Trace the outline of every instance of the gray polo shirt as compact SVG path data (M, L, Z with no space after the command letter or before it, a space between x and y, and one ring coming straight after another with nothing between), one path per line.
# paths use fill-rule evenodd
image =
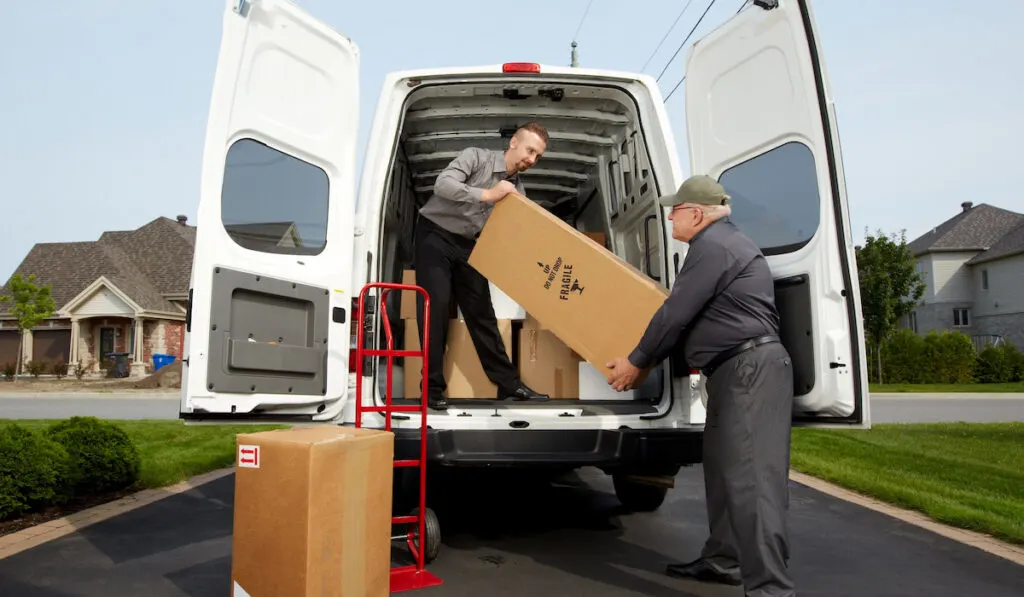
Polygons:
M493 208L493 204L481 201L481 192L506 179L513 183L520 194L526 195L518 173L507 175L503 152L476 148L466 148L438 175L434 185L434 192L419 213L446 230L474 240L480 233Z
M634 351L627 357L634 366L644 368L666 359L678 346L683 349L689 367L700 368L707 366L717 354L753 338L779 333L779 318L775 303L773 276L760 249L729 220L719 220L697 234L690 242L689 252L675 281L670 295L656 313Z

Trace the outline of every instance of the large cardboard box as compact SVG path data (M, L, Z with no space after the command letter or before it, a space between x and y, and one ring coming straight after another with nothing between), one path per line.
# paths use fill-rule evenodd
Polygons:
M497 399L497 387L486 376L465 322L457 319L450 321L444 363L444 373L447 384L445 396L450 399ZM421 384L421 373L422 359L418 357L405 358L404 381L405 398L419 399L422 395ZM420 350L419 328L414 320L406 321L405 334L405 350ZM506 352L512 359L512 320L498 319L498 329L506 348Z
M522 382L539 393L544 393L555 399L575 399L580 397L578 378L578 369L581 357L561 341L554 333L546 329L536 320L528 316L520 330L519 353L519 370Z
M510 194L496 204L470 256L469 263L514 300L566 344L605 375L609 372L604 365L614 357L628 355L636 346L652 316L668 296L667 290L634 267L530 200L518 194Z
M333 597L386 596L389 592L394 437L389 431L331 426L315 426L237 435L232 566L233 595Z

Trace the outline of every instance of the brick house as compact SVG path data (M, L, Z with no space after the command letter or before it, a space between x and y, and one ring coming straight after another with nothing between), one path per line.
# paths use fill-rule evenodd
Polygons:
M112 352L128 352L133 377L153 370L153 354L170 354L180 359L182 355L190 273L195 240L195 227L188 225L185 216L178 216L177 221L160 217L135 230L104 232L97 241L61 243L41 243L34 246L15 272L25 276L35 273L38 283L51 285L57 309L53 316L24 335L21 360L80 362L89 372L98 372L105 354ZM17 361L18 334L8 305L0 305L0 364ZM0 295L7 294L6 286L0 289Z
M990 342L1009 342L1024 349L1024 295L1020 291L1024 277L1024 214L984 204L975 205L965 201L959 213L907 245L917 260L917 267L924 279L926 287L921 303L903 322L903 326L922 334L935 330L956 330L971 336L978 347Z

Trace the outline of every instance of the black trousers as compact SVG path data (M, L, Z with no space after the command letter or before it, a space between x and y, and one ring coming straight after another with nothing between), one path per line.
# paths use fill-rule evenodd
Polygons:
M518 381L518 374L507 354L506 347L498 329L487 279L467 263L475 241L447 231L424 217L418 217L415 242L416 252L416 283L426 291L430 299L430 322L428 356L428 398L439 399L446 389L443 366L452 299L456 301L461 310L474 346L483 368L490 381L498 386L499 392L515 388ZM424 305L422 295L417 295L417 315L419 329L423 329Z
M739 355L723 364L707 381L708 403L704 442L704 474L710 534L701 555L718 572L742 576L746 597L783 597L795 595L794 583L788 568L789 546L786 517L789 505L788 473L789 469L791 418L793 399L793 374L790 356L781 343L764 345Z

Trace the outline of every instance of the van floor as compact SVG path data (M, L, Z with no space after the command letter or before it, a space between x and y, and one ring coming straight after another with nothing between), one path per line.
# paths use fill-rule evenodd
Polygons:
M459 399L448 399L449 410L462 408L503 410L512 409L518 410L527 409L583 409L582 416L633 415L653 414L657 412L656 405L646 402L634 400L602 400L552 399L546 402L520 402L509 400L498 401L494 399ZM416 406L421 401L414 399L394 398L392 402L396 406Z

